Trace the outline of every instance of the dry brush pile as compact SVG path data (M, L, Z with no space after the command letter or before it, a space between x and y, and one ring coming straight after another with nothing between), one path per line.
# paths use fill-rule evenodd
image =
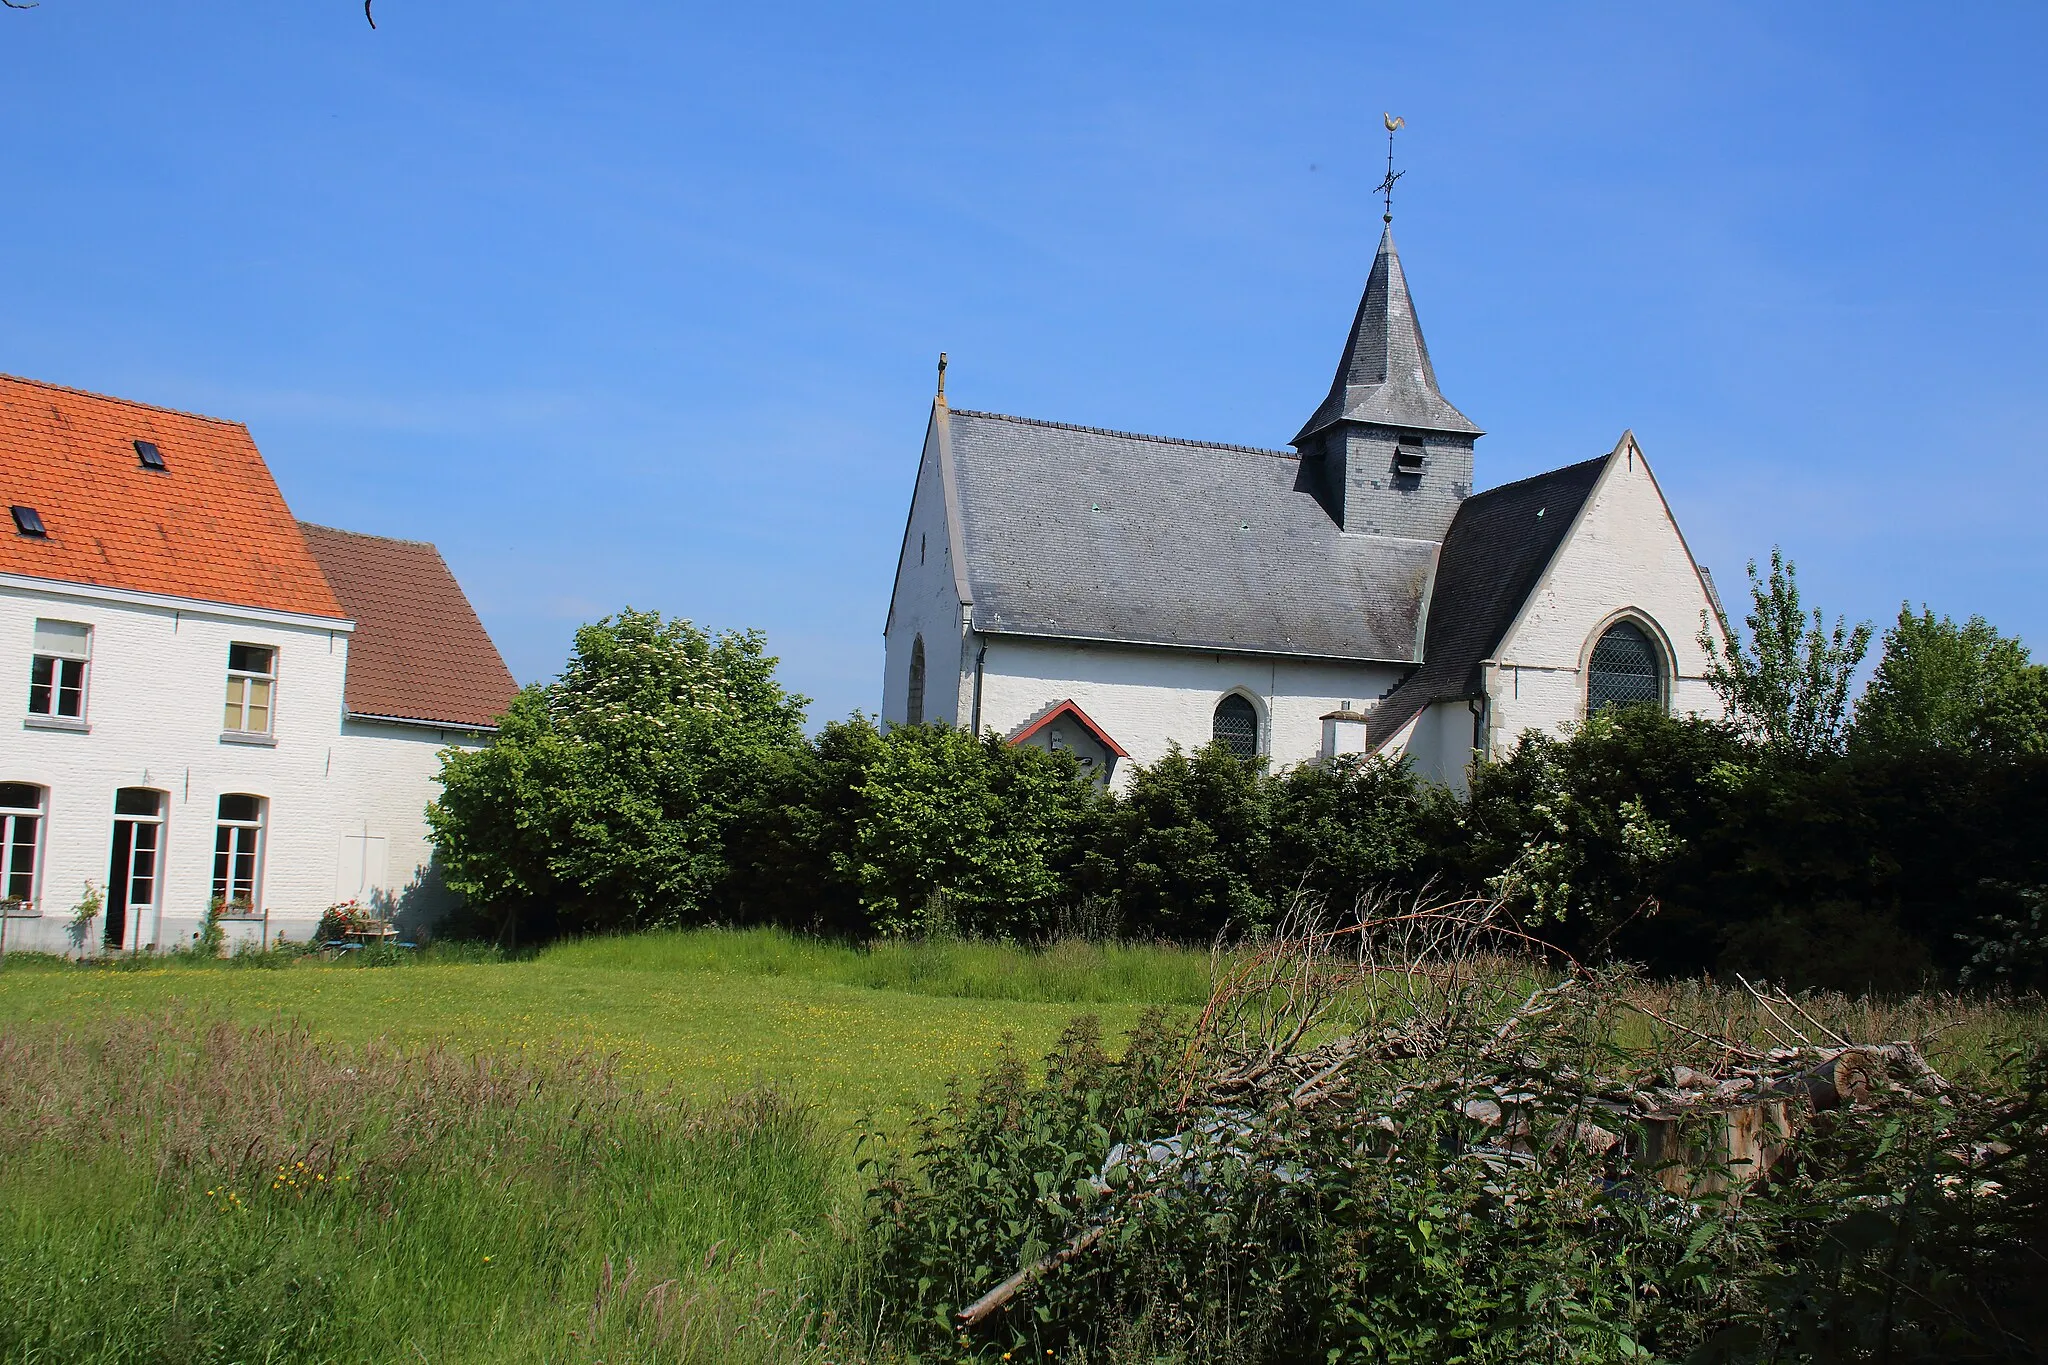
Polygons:
M1618 969L1593 969L1544 953L1492 904L1371 905L1334 929L1299 918L1257 951L1230 958L1206 1011L1185 1027L1153 1016L1114 1060L1085 1019L1069 1030L1038 1083L1010 1056L926 1121L911 1152L870 1149L870 1311L899 1345L921 1353L1115 1359L1159 1356L1243 1360L2039 1359L2048 1328L2036 1291L2048 1286L2044 1071L2039 1055L2012 1053L1987 1084L1961 1086L1928 1063L1923 1038L1851 1038L1806 1001L1762 986L1743 991L1743 1018L1714 1026Z

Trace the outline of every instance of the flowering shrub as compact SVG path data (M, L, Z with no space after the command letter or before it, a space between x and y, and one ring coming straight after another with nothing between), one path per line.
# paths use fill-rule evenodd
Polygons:
M352 935L368 932L376 922L374 917L352 898L331 905L324 911L315 933L315 942L328 942Z

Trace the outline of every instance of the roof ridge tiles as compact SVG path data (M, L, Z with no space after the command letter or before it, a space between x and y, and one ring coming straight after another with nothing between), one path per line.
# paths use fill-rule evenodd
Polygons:
M0 381L10 381L73 395L220 425L246 429L246 424L233 420L143 401L0 371Z
M1298 461L1300 457L1298 452L1245 445L1148 434L968 409L952 408L953 415L1000 421L1128 439L1205 449L1226 450Z
M299 525L303 528L350 536L392 544L413 546L438 551L437 543L430 541L388 536L336 527L299 519Z

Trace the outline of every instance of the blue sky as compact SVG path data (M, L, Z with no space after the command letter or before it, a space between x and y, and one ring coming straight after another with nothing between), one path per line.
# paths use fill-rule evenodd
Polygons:
M1739 587L1743 560L1786 546L1813 601L1884 624L1907 597L2048 644L2040 523L2048 490L2048 261L2046 8L1869 5L800 7L377 0L377 32L348 0L147 5L134 0L50 0L0 15L0 370L246 421L302 518L440 544L522 682L553 674L578 623L630 603L720 626L762 626L819 719L878 705L883 617L939 350L955 404L1120 429L1281 446L1324 393L1377 236L1383 109L1406 116L1396 227L1445 393L1484 427L1479 478L1487 486L1601 452L1634 428L1702 561Z

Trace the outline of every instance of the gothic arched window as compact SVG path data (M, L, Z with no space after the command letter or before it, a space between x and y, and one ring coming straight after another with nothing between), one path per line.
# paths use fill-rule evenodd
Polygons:
M1241 759L1255 759L1259 751L1259 729L1257 713L1251 702L1241 694L1233 693L1222 698L1215 709L1213 721L1213 740Z
M1587 714L1591 716L1609 707L1648 704L1662 706L1664 702L1664 683L1660 651L1648 633L1638 623L1624 619L1611 626L1595 644L1588 666Z
M911 725L923 724L924 714L925 674L926 670L924 646L920 635L914 640L909 668L906 710L906 722Z

